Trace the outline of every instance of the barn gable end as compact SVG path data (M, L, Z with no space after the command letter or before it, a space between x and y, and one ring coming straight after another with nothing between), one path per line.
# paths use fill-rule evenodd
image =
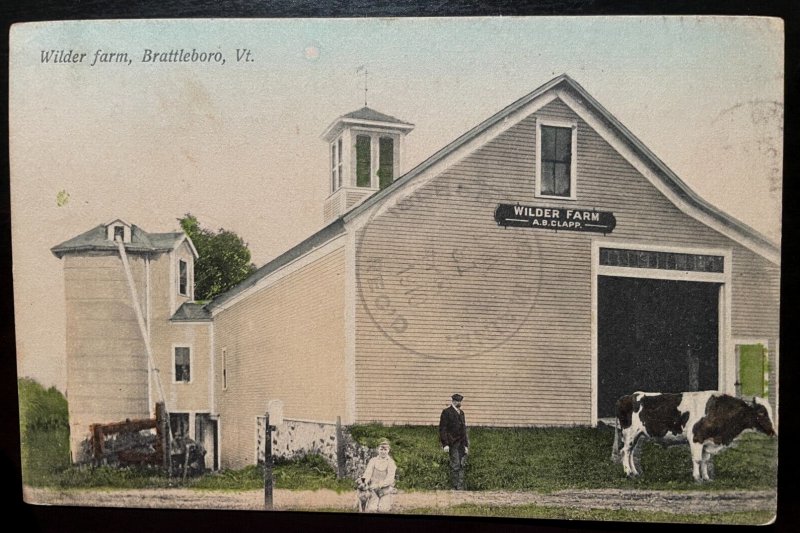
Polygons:
M720 388L733 388L736 378L735 340L755 331L772 346L777 342L779 265L777 248L742 224L710 208L675 177L640 144L613 130L620 127L576 98L577 84L565 78L535 95L525 104L476 127L401 179L392 189L380 193L344 217L355 237L355 343L356 420L401 423L435 423L439 407L455 389L467 397L472 423L491 425L553 425L594 423L598 419L597 289L599 244L626 249L721 254L727 265L714 282L727 288L719 304L720 322L718 374ZM575 199L542 198L536 194L537 123L574 124L577 131ZM498 226L492 216L498 203L613 212L617 225L609 235ZM379 399L387 394L394 399L388 406ZM527 107L532 112L518 116Z

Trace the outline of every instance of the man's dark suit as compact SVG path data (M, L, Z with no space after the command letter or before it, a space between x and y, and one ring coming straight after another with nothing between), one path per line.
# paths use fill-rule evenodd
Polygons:
M469 445L464 414L462 410L456 410L455 406L450 406L442 411L440 418L439 429L439 433L441 445L449 447L451 478L452 487L457 490L464 490L465 484L466 449Z

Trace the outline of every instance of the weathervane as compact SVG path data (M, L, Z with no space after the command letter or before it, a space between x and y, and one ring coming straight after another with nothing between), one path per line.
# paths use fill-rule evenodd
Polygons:
M357 74L363 71L364 75L364 91L365 95L364 102L365 107L367 107L367 101L368 85L367 87L368 72L365 66L363 65L362 65L357 68L356 73Z

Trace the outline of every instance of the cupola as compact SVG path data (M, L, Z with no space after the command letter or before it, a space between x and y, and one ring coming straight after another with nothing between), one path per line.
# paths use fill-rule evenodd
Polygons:
M366 106L338 118L322 133L322 138L329 144L330 162L330 171L328 179L329 195L324 204L324 216L326 224L335 219L374 193L388 186L402 174L401 159L404 136L413 129L414 125L374 110Z

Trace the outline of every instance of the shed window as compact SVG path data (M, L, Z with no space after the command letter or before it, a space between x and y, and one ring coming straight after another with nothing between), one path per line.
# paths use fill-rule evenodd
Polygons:
M174 360L175 382L183 382L187 383L191 381L191 355L189 347L174 347Z
M122 226L114 226L114 241L120 241L124 242L124 227Z
M178 438L180 437L185 438L189 436L189 413L177 413L171 412L169 415L171 432L174 438Z

